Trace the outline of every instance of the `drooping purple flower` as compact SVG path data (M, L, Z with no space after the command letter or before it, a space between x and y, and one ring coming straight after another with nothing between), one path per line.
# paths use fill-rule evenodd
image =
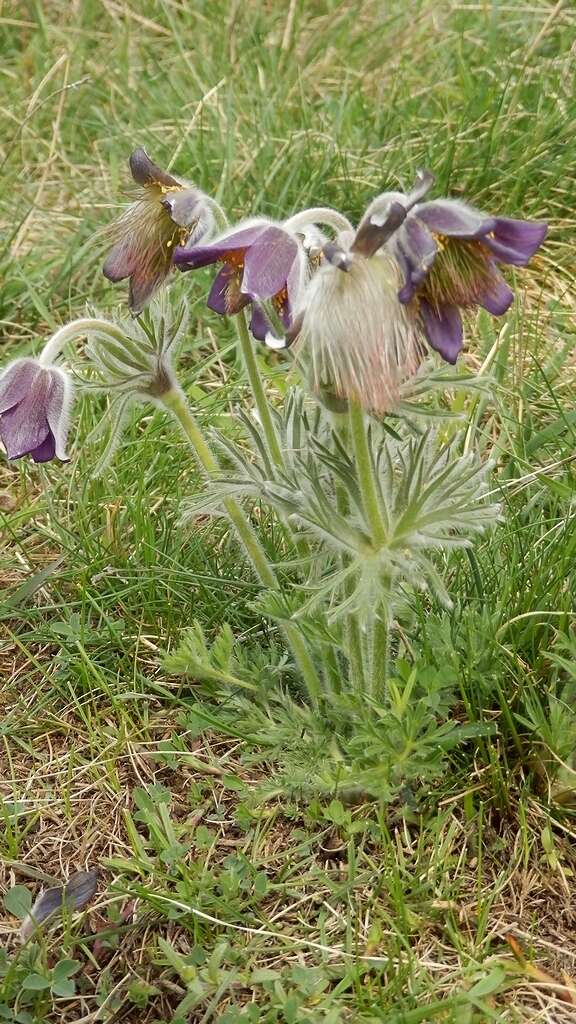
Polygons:
M488 215L459 200L445 199L421 202L434 180L431 174L424 172L419 175L414 190L407 194L391 192L378 197L367 212L367 223L378 223L392 204L401 204L406 215L387 244L400 266L404 282L398 294L403 305L418 299L422 323L429 342L447 361L454 363L462 347L463 330L460 310L481 306L495 316L503 315L513 300L513 292L500 273L499 264L525 266L545 239L547 224Z
M55 457L67 462L66 446L69 412L72 400L72 388L67 373L52 365L44 366L34 359L24 358L15 361L0 375L0 437L5 447L9 459L16 459L29 454L35 462L47 462Z
M297 239L281 227L269 221L259 220L238 228L208 244L177 248L173 262L182 272L216 264L222 264L213 282L207 301L209 308L222 315L234 315L251 303L252 307L251 331L256 339L263 340L272 327L262 304L269 302L286 328L290 327L292 313L301 282L303 270L303 252Z
M171 269L175 247L194 244L212 228L213 218L204 194L197 188L184 184L154 164L143 148L137 148L128 160L135 184L140 186L135 195L135 200L112 226L108 232L114 244L103 266L103 274L114 283L129 278L129 306L133 313L140 313L157 289L163 284Z

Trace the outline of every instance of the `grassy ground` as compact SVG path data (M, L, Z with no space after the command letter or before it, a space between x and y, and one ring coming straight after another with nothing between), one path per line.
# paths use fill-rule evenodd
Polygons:
M550 239L531 272L518 279L519 296L496 367L497 393L473 425L478 445L497 459L506 522L476 549L476 562L454 559L452 589L459 597L451 615L416 606L409 638L432 664L452 666L466 704L483 708L501 730L493 743L454 758L453 771L408 809L288 793L264 800L278 774L274 758L242 739L225 710L213 709L215 727L207 732L192 706L194 690L162 671L159 655L195 616L210 635L222 621L265 652L276 639L249 607L257 588L222 526L177 527L178 502L196 486L183 443L159 412L133 418L109 475L93 480L98 451L81 445L101 413L94 401L80 405L75 460L68 466L0 465L2 632L0 705L1 885L39 887L87 866L101 867L99 893L83 919L56 927L33 949L19 953L14 912L0 923L6 954L0 1019L25 1021L264 1022L576 1021L575 834L572 758L576 736L567 683L576 681L574 622L574 258L573 254L576 109L572 90L576 17L570 2L438 3L431 0L379 3L142 0L35 0L11 4L0 1L1 167L0 317L3 359L38 349L39 338L90 303L105 311L120 299L99 273L102 245L95 233L110 218L126 179L126 155L140 143L159 161L219 195L233 215L288 213L305 205L332 204L356 218L374 192L408 182L419 165L434 168L441 187L492 210L550 220ZM206 312L200 286L189 293L199 332L185 365L185 384L205 422L227 425L244 393L229 333ZM494 341L494 328L483 322L469 331L467 360L477 367ZM75 993L60 995L53 971L61 960L74 960ZM275 535L263 522L262 538L275 558ZM30 974L44 976L44 988L31 989ZM264 367L279 388L278 369Z

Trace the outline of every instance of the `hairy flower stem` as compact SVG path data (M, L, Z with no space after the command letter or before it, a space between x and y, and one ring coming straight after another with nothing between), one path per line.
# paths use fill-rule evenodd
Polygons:
M241 311L234 319L241 350L244 366L246 370L257 411L270 457L275 466L281 467L283 463L282 452L276 431L258 367L254 344L250 336L244 311Z
M386 542L386 526L383 518L373 464L366 430L364 413L358 402L350 401L349 410L349 422L362 501L365 515L374 549L380 549ZM388 609L383 602L381 607L375 609L370 642L371 651L368 684L368 692L374 695L381 693L385 685L388 642Z
M366 686L361 627L358 615L352 613L345 617L344 632L350 674L352 686L355 692L364 692ZM333 430L340 438L346 448L348 440L347 418L345 414L333 413L331 417ZM338 511L341 515L347 515L349 511L349 505L345 488L337 480L336 485L336 503ZM346 584L346 595L350 596L354 586L353 580L349 579ZM343 568L348 564L347 556L343 554L341 558Z
M369 691L373 697L382 698L385 692L388 669L389 645L389 610L388 603L385 598L376 611L374 621L372 625L371 644L371 667Z
M317 207L299 212L284 222L284 229L295 233L309 226L317 224L323 224L333 228L336 232L345 231L354 232L353 227L348 219L336 210L324 207Z
M259 420L262 427L269 456L273 464L280 469L283 465L283 458L280 444L258 367L254 344L250 336L244 311L241 311L234 319L239 340L244 364L248 377ZM292 527L287 521L285 517L281 517L289 536L292 540L300 557L305 558L309 556L309 548L305 539L298 535L297 529Z
M228 218L222 206L212 197L207 195L205 199L210 209L211 209L218 232L223 232L227 230L229 226Z
M247 374L259 421L262 427L268 455L274 466L282 468L283 462L282 450L266 396L258 365L254 343L249 332L245 311L241 310L233 319L240 347L244 367ZM289 536L293 541L300 557L304 559L309 556L308 544L283 517L282 520ZM216 200L209 196L208 200L219 232L229 229L229 222L225 212ZM273 308L266 311L274 323L275 312ZM279 334L283 334L284 328L280 321L278 326Z
M386 541L386 530L381 510L373 464L367 438L364 413L359 403L351 400L349 404L349 422L364 512L374 548L380 548Z
M191 410L182 388L176 387L157 397L177 421L186 437L191 443L199 462L209 478L219 473L219 466ZM225 509L249 558L255 572L263 585L271 589L278 589L279 585L276 575L240 505L231 497L224 501ZM306 684L311 701L316 706L320 703L322 696L322 685L313 663L306 645L296 626L287 623L283 628L297 665Z
M79 337L92 333L100 333L110 337L117 341L121 341L125 338L122 330L109 321L97 318L80 318L66 324L54 333L49 339L42 350L37 361L44 366L51 365L68 342Z

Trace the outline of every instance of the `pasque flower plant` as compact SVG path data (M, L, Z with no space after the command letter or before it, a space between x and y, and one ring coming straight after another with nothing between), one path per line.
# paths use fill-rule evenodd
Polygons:
M337 396L355 400L368 410L381 414L389 410L398 396L400 385L416 372L424 352L424 347L416 309L398 302L397 296L400 280L398 265L385 248L385 244L403 216L402 207L393 204L381 224L365 220L354 235L348 230L338 233L336 241L325 244L321 249L321 263L302 295L287 340L310 366L315 391L327 390Z
M291 654L301 694L317 712L328 716L338 694L384 701L396 618L409 589L425 586L444 604L450 600L436 552L470 544L472 536L496 523L500 512L485 490L488 466L454 442L446 447L436 431L424 430L416 407L416 424L405 423L401 399L411 387L420 395L438 381L430 369L429 347L453 364L463 346L461 311L481 306L493 315L503 315L514 296L499 267L524 266L542 243L547 229L543 224L487 215L458 199L427 200L433 175L421 172L411 192L384 192L371 202L356 229L342 213L328 208L307 209L277 220L251 215L232 227L213 198L162 169L140 148L130 158L130 171L139 191L110 231L112 246L102 269L110 282L129 280L129 311L139 317L86 317L64 325L45 345L38 359L18 359L0 376L0 433L9 459L29 454L36 462L66 458L66 430L72 395L70 372L57 363L72 343L85 338L88 361L79 365L80 391L96 387L109 393L113 439L118 439L127 402L152 402L174 417L204 475L204 489L187 503L193 511L224 510L262 589L257 608L278 623ZM243 416L246 437L241 445L225 435L204 432L178 378L178 356L189 334L186 306L167 285L200 289L200 275L185 272L218 267L207 294L207 308L233 321L254 401L256 417ZM268 399L260 375L257 350L284 349L313 391L296 387L281 410ZM263 500L277 516L284 547L282 575L269 561L245 503ZM195 643L193 673L214 680L209 654ZM449 378L450 388L475 385L463 371ZM329 412L323 403L326 393L340 399L339 413ZM395 413L394 431L385 424L388 413Z

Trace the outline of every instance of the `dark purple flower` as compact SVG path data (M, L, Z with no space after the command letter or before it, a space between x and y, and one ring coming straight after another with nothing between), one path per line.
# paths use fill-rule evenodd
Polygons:
M113 283L129 278L129 307L135 313L141 312L154 293L163 283L170 272L175 248L195 243L212 228L212 215L202 192L179 181L152 162L142 147L132 153L129 162L132 177L139 188L131 205L112 226L109 233L115 243L103 266L103 273Z
M67 460L65 448L67 435L69 411L72 399L72 389L67 374L53 365L43 366L34 359L25 358L16 361L7 368L0 378L0 435L9 459L17 459L27 454L36 462L46 462L56 457L63 461Z
M545 239L547 224L489 216L458 200L442 199L425 202L421 201L433 182L432 176L424 171L419 177L415 187L408 195L392 192L379 196L367 213L367 223L378 224L391 206L400 203L404 207L405 217L387 244L400 266L404 281L399 293L399 300L406 305L415 297L419 301L421 318L429 343L448 361L454 364L462 346L462 325L460 310L481 306L495 316L503 315L513 301L513 293L498 269L498 263L524 267Z
M239 228L208 244L176 249L173 263L183 271L192 270L215 264L221 264L210 291L207 302L209 308L222 315L236 314L248 304L253 303L252 317L250 326L254 337L263 340L272 327L261 303L270 302L277 315L286 327L290 327L292 311L301 282L303 253L297 239L280 227L268 221L258 221Z

